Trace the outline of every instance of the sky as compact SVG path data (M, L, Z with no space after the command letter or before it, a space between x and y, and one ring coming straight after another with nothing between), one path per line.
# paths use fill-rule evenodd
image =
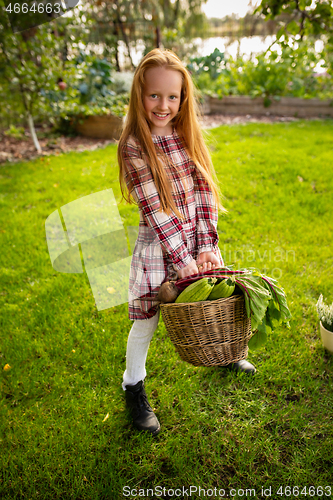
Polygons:
M208 17L213 17L222 18L228 15L237 14L241 17L245 16L247 12L251 9L252 4L252 8L260 3L260 0L207 0L207 2L202 5L202 9Z

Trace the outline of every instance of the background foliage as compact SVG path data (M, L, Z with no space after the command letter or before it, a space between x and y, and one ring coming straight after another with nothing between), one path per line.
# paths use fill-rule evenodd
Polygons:
M195 39L209 34L209 24L201 9L204 0L134 0L99 0L93 3L85 0L79 8L74 8L72 16L61 17L32 29L13 34L6 17L0 26L0 97L3 104L0 110L0 128L9 130L11 126L26 126L29 118L57 128L61 133L69 133L71 129L68 125L87 115L113 113L122 117L126 112L131 78L136 64L135 49L140 48L143 54L157 46L173 49L186 63L201 94L264 96L267 106L273 98L283 96L332 98L332 8L329 2L321 1L264 0L252 16L254 25L258 22L262 25L266 21L275 34L280 47L275 46L255 57L226 57L217 49L208 56L202 57L196 53ZM320 39L323 43L323 51L316 53L315 44ZM319 63L326 72L318 76L315 69ZM58 86L60 80L65 83L66 89ZM0 8L4 8L4 0L0 0ZM126 69L124 77L119 76ZM245 19L239 25L245 25ZM216 27L216 20L211 24Z
M333 73L333 6L331 1L327 0L262 0L256 11L264 16L266 20L271 20L280 19L279 22L280 27L276 34L277 40L286 41L290 39L303 41L308 38L313 39L321 39L324 43L324 48L321 54L325 61L331 76Z
M203 94L217 95L221 97L228 95L249 95L253 97L265 97L268 106L271 98L277 98L284 96L307 98L321 98L328 99L333 98L333 83L331 75L315 73L315 67L321 61L321 56L315 50L312 44L305 42L296 42L292 44L284 42L280 44L280 49L271 49L265 53L260 54L252 59L242 57L226 59L217 49L211 56L192 59L188 67L192 74L197 86Z

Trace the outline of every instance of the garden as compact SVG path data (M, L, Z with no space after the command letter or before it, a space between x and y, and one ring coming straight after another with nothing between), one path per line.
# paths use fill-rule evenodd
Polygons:
M226 210L218 219L219 247L226 265L233 269L254 269L278 282L285 295L290 313L289 321L268 330L265 344L250 346L248 358L257 370L254 376L233 373L220 366L195 366L180 359L161 317L148 352L146 387L149 400L162 426L156 437L135 431L125 406L122 376L125 368L127 336L131 326L127 302L99 310L89 278L89 265L79 244L82 272L62 272L53 267L46 232L46 220L55 213L66 228L62 209L70 203L111 189L127 236L139 223L139 209L122 201L117 160L117 138L103 140L78 137L77 126L91 115L125 117L133 73L135 36L140 36L146 52L159 43L180 53L195 82L199 101L204 105L205 96L244 95L263 98L267 108L282 97L333 100L331 45L332 12L324 2L296 2L305 16L296 16L294 2L262 0L259 16L279 19L281 24L276 36L280 44L252 58L228 56L217 49L206 57L190 50L191 41L202 23L199 1L189 0L177 18L174 4L155 0L159 15L147 16L145 1L136 3L137 12L119 1L123 16L117 16L117 7L108 11L97 2L95 9L77 11L77 16L60 18L17 34L0 25L0 135L9 148L23 142L32 145L26 157L3 154L0 160L0 234L1 240L0 285L0 435L1 449L0 497L4 499L117 500L121 498L313 498L333 498L332 468L333 462L333 346L329 343L333 325L333 229L332 225L333 199L333 123L331 118L233 121L204 129L204 137L212 157ZM102 40L105 53L82 49ZM81 150L70 150L67 139L83 141ZM314 36L324 41L321 52L314 50ZM113 16L114 32L103 28L109 20ZM148 24L130 24L135 17L146 19ZM120 46L124 49L126 63L122 69ZM107 290L112 298L113 283ZM67 234L64 246L71 245Z
M75 11L75 16L59 17L51 23L45 23L14 34L10 22L2 24L0 34L0 132L2 139L16 137L29 140L40 155L39 136L48 135L51 141L60 136L74 136L80 133L86 136L115 140L119 138L122 122L126 114L131 84L135 67L134 60L157 46L172 49L182 58L194 81L199 99L203 106L208 96L220 98L245 95L253 99L262 98L268 114L272 105L287 97L309 100L316 99L326 102L329 116L333 97L332 68L332 8L329 3L318 1L311 6L307 0L298 3L283 1L264 0L252 15L253 26L273 19L276 23L274 40L265 51L246 55L239 52L232 57L227 51L216 48L208 55L199 54L195 36L209 37L210 24L201 10L202 0L186 0L192 10L169 3L155 0L158 15L152 17L145 2L139 2L134 11L127 10L125 0L109 12L98 5L91 11L88 1ZM114 26L114 34L109 34L108 25ZM4 155L0 160L9 159ZM318 110L318 116L324 115Z

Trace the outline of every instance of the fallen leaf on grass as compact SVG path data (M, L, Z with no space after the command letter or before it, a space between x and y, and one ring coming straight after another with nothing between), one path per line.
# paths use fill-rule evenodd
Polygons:
M109 413L107 413L107 415L105 417L102 422L105 422L109 417Z
M11 369L11 366L7 363L4 367L4 371L7 371Z
M116 292L116 290L112 287L108 287L107 289L108 293L112 294Z

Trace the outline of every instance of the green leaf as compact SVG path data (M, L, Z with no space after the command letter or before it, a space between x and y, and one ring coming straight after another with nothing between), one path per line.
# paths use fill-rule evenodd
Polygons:
M251 273L246 275L240 274L235 276L237 285L241 288L244 294L246 310L248 317L251 317L251 327L252 331L256 330L263 320L271 297L270 292L263 286L261 276L259 275L255 275Z
M295 35L299 34L300 28L299 24L295 21L291 21L287 26L287 31L292 34Z
M248 346L250 350L257 350L260 348L266 343L267 339L267 333L265 328L261 328L260 330L258 329L250 339L248 343Z
M279 323L286 322L291 319L292 315L288 307L286 296L283 289L277 284L276 280L263 275L262 277L264 285L270 292L272 296L272 303L270 309L270 313L272 317L278 319ZM280 312L280 316L277 316L273 309L275 309Z
M266 107L266 108L270 106L272 101L271 100L269 97L265 96L264 99L264 107Z
M284 27L281 27L278 31L276 35L276 39L278 40L285 34L285 30Z

